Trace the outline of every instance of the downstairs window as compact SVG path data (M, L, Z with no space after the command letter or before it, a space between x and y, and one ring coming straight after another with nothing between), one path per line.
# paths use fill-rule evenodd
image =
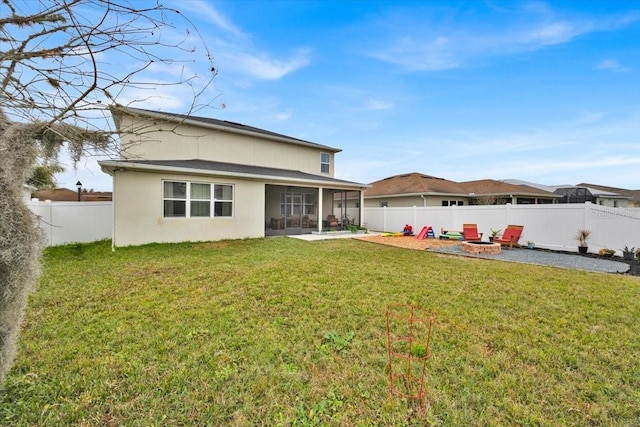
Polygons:
M180 181L163 181L163 217L180 217L184 218L207 217L231 217L233 214L233 185L221 184L196 183Z

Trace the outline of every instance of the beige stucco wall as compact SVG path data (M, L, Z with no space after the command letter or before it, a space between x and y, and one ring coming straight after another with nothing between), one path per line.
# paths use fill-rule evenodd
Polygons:
M625 208L630 207L628 199L614 199L603 197L598 197L598 200L596 204L603 206L614 207Z
M173 174L142 173L130 171L116 172L114 179L114 246L138 245L155 242L210 241L216 240L264 237L264 221L265 191L263 183L250 181L206 178ZM171 180L234 185L234 212L232 217L196 218L163 218L162 181L167 179Z
M181 160L198 159L297 170L321 176L321 153L330 154L330 169L327 176L334 177L334 152L311 147L269 140L255 135L243 135L220 130L192 126L184 124L176 128L175 124L161 122L156 124L141 119L134 124L130 116L124 115L121 130L132 129L134 134L121 133L121 158L129 160Z

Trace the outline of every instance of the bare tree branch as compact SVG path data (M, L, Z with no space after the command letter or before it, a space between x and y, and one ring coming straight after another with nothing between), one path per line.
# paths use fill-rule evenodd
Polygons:
M102 152L118 152L109 121L110 108L118 105L118 99L132 89L154 89L168 85L187 85L193 96L185 114L210 104L210 100L202 103L199 99L216 75L213 59L196 27L177 10L156 3L153 7L139 8L136 3L123 0L0 0L0 144L0 383L11 366L15 353L15 344L28 293L37 278L40 243L38 226L33 215L23 202L21 190L34 167L40 163L56 171L60 147L66 144L74 163L87 154L87 150ZM159 64L180 67L174 81L154 81L146 74ZM187 65L205 62L207 74L203 76L188 72Z

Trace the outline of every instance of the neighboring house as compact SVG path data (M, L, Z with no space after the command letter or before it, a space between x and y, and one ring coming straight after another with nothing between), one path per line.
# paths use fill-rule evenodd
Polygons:
M365 191L364 198L365 207L392 207L435 206L459 205L467 204L468 195L465 189L458 183L441 178L415 172L388 177L371 183L370 187Z
M236 123L208 118L172 114L131 108L113 107L111 111L120 136L121 160L99 162L103 171L113 176L114 204L114 246L134 245L155 242L207 241L309 233L327 228L329 215L342 218L344 212L336 211L333 204L334 197L357 197L361 200L366 185L334 178L334 155L342 150ZM359 225L362 221L362 210L351 220Z
M558 203L583 203L588 202L599 205L613 207L619 207L624 208L628 207L629 197L620 194L583 186L556 186L554 192L562 196L562 198L558 200Z
M52 189L33 191L32 197L44 201L48 200L53 201L73 201L77 202L80 195L80 202L87 202L112 201L112 192L104 192L82 191L78 195L78 191L65 188L56 188Z
M602 206L627 208L628 207L640 207L640 190L627 190L618 188L589 184L567 185L561 185L549 186L511 179L503 181L514 184L522 184L552 192L558 196L556 203L583 203L588 202Z
M614 193L623 196L627 197L627 207L634 208L640 208L640 190L631 190L620 188L599 185L586 183L581 183L576 186L589 188L606 192L610 193Z
M502 181L487 179L483 180L469 181L460 183L469 193L475 196L470 198L470 204L474 205L499 204L552 204L560 197L549 191L539 188L522 184L513 184Z
M415 172L390 177L371 183L364 195L365 207L383 207L442 206L492 204L528 204L551 203L559 196L547 191L522 185L514 185L503 182L486 179L477 181L457 182Z

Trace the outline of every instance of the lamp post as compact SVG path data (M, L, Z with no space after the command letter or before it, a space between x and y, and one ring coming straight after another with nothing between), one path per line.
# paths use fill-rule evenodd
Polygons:
M81 194L82 184L79 180L76 184L77 190L77 201L80 202L81 200Z

